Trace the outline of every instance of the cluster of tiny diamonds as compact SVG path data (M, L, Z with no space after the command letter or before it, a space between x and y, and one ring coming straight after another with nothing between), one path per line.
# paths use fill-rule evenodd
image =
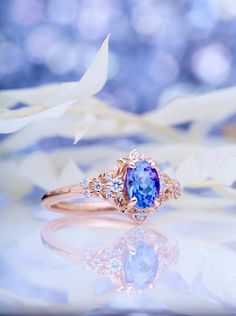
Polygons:
M113 247L103 248L99 250L95 251L88 251L82 255L82 259L84 262L84 266L93 270L102 275L120 275L121 273L123 262L122 262L124 254L127 250L127 242L134 244L136 241L145 240L151 242L155 239L155 234L150 230L147 235L144 229L140 228L136 228L131 232L129 232L127 236L123 236Z
M165 174L162 174L160 178L160 193L162 196L162 201L167 201L171 198L175 198L176 199L180 196L181 192L181 190L179 182L175 179L174 180L169 178L170 177Z
M101 249L97 252L91 252L90 256L88 256L84 258L85 262L85 265L98 273L102 275L117 275L121 273L122 265L122 258L115 253L112 249Z
M83 191L82 191L85 196L86 197L88 197L86 198L90 197L91 191L90 191L88 186L90 182L89 179L88 180L87 178L83 180L81 184L81 185L83 189Z
M118 176L114 177L112 173L107 173L103 175L101 175L97 178L95 178L90 181L88 179L84 179L82 183L81 182L82 189L82 193L86 196L84 197L89 197L92 195L99 196L106 199L110 200L114 200L121 201L123 198L123 193L124 183L122 178Z
M112 172L105 173L98 176L98 177L91 180L85 179L81 184L83 194L87 197L98 197L109 201L122 211L127 213L138 223L142 223L146 218L148 214L156 211L163 201L167 201L173 198L178 198L181 192L179 182L170 178L169 176L161 172L153 159L146 157L140 152L134 149L129 155L118 160L118 163ZM151 164L153 168L156 168L160 185L160 189L154 204L148 209L136 207L135 201L127 197L127 189L124 189L126 178L128 168L134 168L135 164L140 160L144 160Z
M156 279L173 264L177 263L179 252L177 244L169 244L168 240L164 235L158 234L154 231L144 229L140 227L132 230L123 236L113 245L107 248L100 248L96 250L87 251L83 254L81 256L84 268L89 268L95 271L101 275L109 276L112 282L121 289L125 290L131 296L135 296L141 293L131 284L126 283L124 275L124 262L125 258L129 252L134 251L137 242L144 241L155 249L155 253L158 255L159 265Z

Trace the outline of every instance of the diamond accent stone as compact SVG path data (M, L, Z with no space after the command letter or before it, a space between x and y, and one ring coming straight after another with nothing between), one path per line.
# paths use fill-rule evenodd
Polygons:
M102 262L100 258L97 257L93 259L92 264L94 268L99 268L101 266Z
M84 180L83 178L82 185L84 188L88 186L89 182L90 182L89 179L85 178Z
M102 189L102 184L100 182L96 182L93 187L96 192L100 192Z
M143 155L141 152L135 149L135 151L134 149L131 153L131 157L136 160L141 159Z
M111 258L113 259L110 259L108 266L110 272L116 272L120 271L120 270L122 266L121 262L120 260L116 258Z
M111 190L108 186L108 188L104 188L104 191L106 199L112 199L113 197L113 195Z
M134 234L136 238L141 239L143 239L145 236L145 232L142 228L138 228L136 229Z
M90 193L91 194L89 190L88 189L84 189L83 191L83 195L84 193L85 197L89 198L87 197L90 197Z
M135 219L139 222L140 222L144 221L145 217L145 214L143 212L139 212L135 214Z
M111 181L112 177L112 173L107 173L104 175L104 179L107 181Z
M166 189L166 183L164 178L162 177L161 176L160 183L160 188L164 193Z
M122 179L119 178L115 178L113 179L109 182L109 186L112 192L116 192L117 193L121 191L122 191L123 187L123 183Z

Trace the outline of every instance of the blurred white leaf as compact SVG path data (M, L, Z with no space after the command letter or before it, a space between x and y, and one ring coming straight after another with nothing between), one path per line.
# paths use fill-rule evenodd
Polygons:
M197 182L198 183L204 180L205 176L204 175L204 170L200 164L199 161L196 156L190 156L181 163L177 169L176 173L176 177L180 182L182 186L185 186L191 183Z
M59 186L64 186L78 183L80 181L84 178L84 174L83 173L78 167L72 159L70 159L61 172L59 176L58 183Z
M19 101L32 106L17 110L2 110L0 113L0 133L10 133L18 130L30 123L37 121L46 117L57 117L63 114L70 106L81 98L87 97L95 94L102 88L106 81L108 70L108 45L109 35L103 43L94 60L80 81L57 84L46 85L38 88L32 88L12 90L4 91L0 93L0 99L1 107L8 106L10 101L12 101L11 105Z
M24 160L20 166L20 173L23 179L25 178L33 184L38 186L46 190L50 190L54 188L79 182L83 177L83 173L74 162L72 159L66 161L62 164L46 154L41 153L39 154L35 154L28 157Z
M5 139L1 140L0 152L5 155L14 151L23 150L28 147L33 146L42 140L48 138L59 137L57 136L74 139L75 137L77 141L86 134L93 125L96 120L91 114L83 115L76 114L73 110L71 111L69 110L61 116L57 118L46 117L43 122L43 126L41 120L37 121L26 126L20 130L16 133L12 133ZM88 101L84 101L85 105L90 105Z
M11 110L7 112L6 111L2 113L0 111L0 133L9 133L14 132L18 130L31 123L36 122L42 119L49 117L53 117L55 118L61 116L73 102L66 102L68 103L60 104L60 105L49 108L38 106L40 107L29 108L26 112L28 113L25 115L19 115L21 111L22 112L26 110L20 111L22 110ZM35 114L33 113L36 112Z
M77 122L74 129L75 129L74 136L74 144L76 144L88 131L94 124L96 121L95 117L89 114L86 114L81 120Z
M222 120L235 113L236 107L235 108L236 91L236 87L232 87L234 88L223 89L215 92L203 94L201 95L174 99L165 106L161 108L162 109L147 113L146 117L150 122L154 122L158 125L168 125L179 124L185 122L214 122Z
M29 156L25 159L19 167L19 174L20 172L22 178L25 179L29 180L32 184L48 190L50 190L54 187L55 188L57 184L57 177L58 171L55 164L56 163L51 160L50 160L48 156L44 154L37 154Z
M206 175L206 177L214 179L218 182L229 186L236 180L236 148L235 146L235 150L233 153L229 154L223 151L221 151L216 148L215 150L211 151L205 153L201 159L201 163L204 167Z

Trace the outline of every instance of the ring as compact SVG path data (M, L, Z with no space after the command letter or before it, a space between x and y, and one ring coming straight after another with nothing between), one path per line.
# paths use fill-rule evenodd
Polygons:
M167 174L161 172L156 161L151 158L145 156L134 148L127 157L119 158L116 167L110 172L106 172L101 174L97 177L90 180L88 179L83 180L81 183L57 189L47 193L42 198L42 206L53 211L66 212L75 212L88 211L90 212L119 210L124 213L127 213L136 223L140 224L146 219L149 214L156 212L162 203L173 198L177 199L180 195L181 190L179 182L175 179L171 179ZM67 202L72 199L83 199L78 204ZM93 200L87 198L100 199L99 203Z
M42 242L51 250L57 254L79 265L83 268L92 270L103 276L108 277L117 288L124 291L131 297L135 297L147 289L155 286L160 276L167 271L177 263L179 256L179 248L177 242L173 239L168 237L157 229L151 229L138 226L130 229L130 225L124 222L108 219L102 216L96 219L84 216L79 217L67 216L68 217L57 218L46 223L42 230L41 235ZM56 233L69 227L70 236L73 241L78 240L71 232L71 226L80 225L90 227L101 227L99 228L109 227L114 230L116 228L129 228L123 235L109 245L92 248L78 248L76 241L76 246L68 245L61 240L63 238L57 239ZM80 230L76 227L76 235Z

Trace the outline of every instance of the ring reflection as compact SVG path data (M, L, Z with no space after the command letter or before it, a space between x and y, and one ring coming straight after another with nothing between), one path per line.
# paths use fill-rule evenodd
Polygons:
M105 215L91 218L86 215L77 217L71 216L56 219L48 221L43 228L41 235L43 243L53 251L60 255L97 272L100 275L107 276L116 287L120 290L126 291L129 296L133 297L141 294L144 290L155 286L159 277L177 263L179 255L179 249L177 243L171 238L157 229L150 228L147 226L134 226L125 220L110 218ZM74 225L80 225L94 229L99 227L105 230L111 229L126 230L119 238L107 245L101 245L91 248L86 247L86 243L78 248L71 246L57 237L56 232L63 229L64 233ZM78 240L80 231L79 227L72 236L72 239ZM80 233L84 234L83 228Z

